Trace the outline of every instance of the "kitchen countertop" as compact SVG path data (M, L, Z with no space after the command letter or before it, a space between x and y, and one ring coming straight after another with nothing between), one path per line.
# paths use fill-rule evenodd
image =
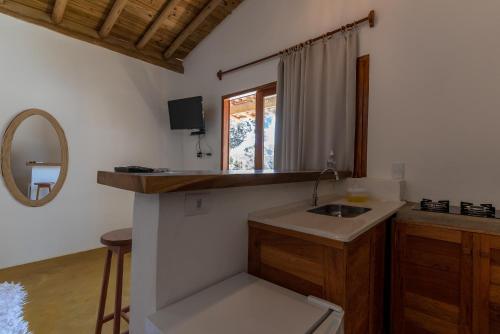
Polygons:
M315 181L319 175L321 171L293 171L271 170L231 171L211 170L213 171L172 171L156 173L147 173L143 174L135 173L121 173L115 172L99 171L97 175L97 183L120 189L149 194L183 191L250 186L300 182ZM339 175L341 179L350 177L353 173L339 171ZM332 179L335 177L330 173L326 173L321 179Z
M400 208L404 206L405 202L392 201L372 200L361 203L354 203L348 202L344 197L326 196L322 196L318 206L326 205L331 203L370 208L371 210L359 216L352 218L341 218L316 214L307 212L307 210L314 208L310 204L310 200L298 202L283 206L250 213L248 217L249 221L260 223L313 235L343 242L350 242L379 223L387 219L397 212Z
M500 219L486 218L466 216L452 214L429 212L414 210L420 204L409 202L400 209L396 217L398 221L405 222L411 222L429 225L435 225L447 228L471 232L500 235Z

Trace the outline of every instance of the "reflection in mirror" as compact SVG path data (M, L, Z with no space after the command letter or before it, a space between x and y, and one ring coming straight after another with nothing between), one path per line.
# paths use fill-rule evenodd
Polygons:
M11 164L13 176L18 189L30 200L38 200L43 198L51 192L59 177L61 169L61 149L57 133L51 123L44 117L37 115L33 115L24 120L19 126L16 131L12 142L11 155Z

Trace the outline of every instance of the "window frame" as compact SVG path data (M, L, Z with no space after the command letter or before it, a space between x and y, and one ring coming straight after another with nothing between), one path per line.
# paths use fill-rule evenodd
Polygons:
M229 141L230 109L229 100L234 97L252 92L256 92L256 123L255 136L256 140L255 145L255 170L263 169L263 141L264 137L263 127L264 105L264 98L267 96L276 94L277 82L272 82L267 84L222 96L221 103L222 108L221 131L221 170L229 170Z
M354 160L353 177L356 178L367 177L367 160L368 138L368 120L369 98L370 61L370 55L368 54L357 58L356 85L356 112L355 135L355 145Z
M356 109L355 144L353 177L358 178L367 176L367 159L368 137L368 126L370 59L370 55L364 55L357 58L356 91ZM263 163L263 112L264 108L263 103L263 98L269 95L273 88L276 95L277 81L253 88L244 90L223 96L221 101L222 109L221 132L221 170L228 170L229 160L229 99L236 96L256 91L256 118L255 169L262 169Z

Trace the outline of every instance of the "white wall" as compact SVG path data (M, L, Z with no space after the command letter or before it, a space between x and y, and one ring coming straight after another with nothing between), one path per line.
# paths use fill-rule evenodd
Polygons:
M220 69L226 69L256 59L310 38L367 15L371 8L377 11L377 24L373 30L365 26L361 29L361 54L371 54L368 175L374 177L390 177L391 162L404 161L406 165L408 199L417 200L424 196L439 199L490 201L500 206L500 191L497 174L500 169L499 139L500 113L500 68L497 64L500 54L500 44L498 40L500 3L496 0L471 1L463 0L376 0L246 0L189 55L185 62L187 82L190 88L184 95L204 95L207 108L208 142L213 148L215 155L210 159L200 161L195 158L193 138L184 137L184 159L186 168L215 168L219 167L220 133L220 99L222 95L276 80L276 61L267 62L227 76L221 83L214 74Z
M108 230L132 226L133 193L96 185L96 170L111 170L114 166L122 164L137 164L178 168L182 168L181 153L182 149L179 138L169 130L166 102L169 96L175 96L176 82L181 76L152 65L109 51L0 14L0 119L0 131L4 131L11 119L18 113L29 108L38 108L46 110L56 118L65 130L69 145L70 162L67 180L60 194L49 204L40 208L29 208L16 202L3 184L0 188L0 268L98 247L100 235Z

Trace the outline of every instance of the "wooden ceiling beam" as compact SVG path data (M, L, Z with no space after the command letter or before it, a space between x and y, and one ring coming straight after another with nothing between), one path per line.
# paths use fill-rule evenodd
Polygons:
M4 5L0 6L0 12L7 15L35 24L60 33L70 37L74 38L106 48L149 63L157 65L176 72L183 73L183 66L182 62L175 59L164 60L162 52L152 51L145 50L141 52L135 49L134 43L110 36L105 40L101 38L96 30L78 23L67 20L58 25L54 24L51 18L51 15L33 8L24 5L15 1L6 1Z
M52 13L52 21L56 24L60 24L63 18L66 8L68 1L69 0L56 0Z
M110 33L117 20L128 2L128 0L115 0L115 1L111 10L107 16L104 23L103 24L100 29L99 34L102 38L106 38Z
M174 41L167 49L164 54L164 57L167 59L171 58L173 55L187 38L203 23L206 19L220 4L224 2L224 0L211 0L202 10L198 15L179 35Z
M181 0L170 0L164 8L160 14L153 22L137 44L135 45L139 49L143 49L152 38L167 18L174 14L177 6Z
M235 8L244 0L105 0L13 0L0 0L0 13L12 16L66 35L87 42L178 72L183 73L183 62L179 59L188 53ZM99 8L86 4L94 1L100 2ZM193 2L201 2L204 6L194 5ZM155 7L159 3L163 7Z

